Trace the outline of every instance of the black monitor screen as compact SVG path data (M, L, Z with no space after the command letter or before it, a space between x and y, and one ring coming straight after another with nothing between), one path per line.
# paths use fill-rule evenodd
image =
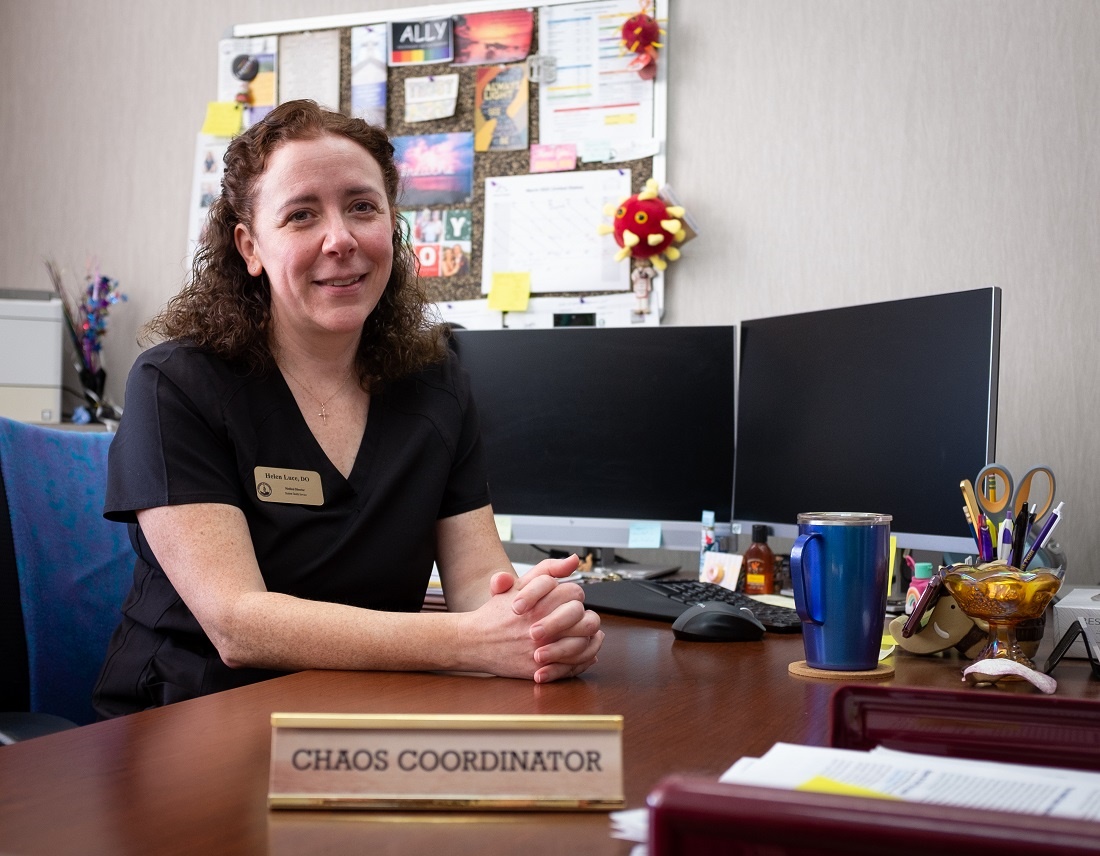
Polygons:
M798 512L862 511L892 514L899 546L954 551L973 545L962 509L961 479L974 480L982 466L993 458L995 440L1000 316L1000 289L990 288L746 321L741 327L734 513L736 521L771 523L779 534L794 534Z
M718 521L730 521L732 499L735 330L732 326L698 327L649 326L634 328L569 328L538 330L454 331L456 351L468 372L481 423L492 505L498 514L698 522L704 510L714 511Z

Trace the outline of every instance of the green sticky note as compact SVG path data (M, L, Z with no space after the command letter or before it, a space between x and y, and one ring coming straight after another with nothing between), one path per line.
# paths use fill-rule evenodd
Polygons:
M202 134L225 137L234 137L241 133L243 121L243 109L241 105L235 102L208 102L206 115L202 129Z
M630 524L628 539L628 547L638 549L656 549L661 547L662 532L660 524L655 522L635 522Z
M530 294L530 272L506 272L504 273L493 273L488 298L488 307L493 310L522 312L527 310Z
M510 541L512 537L512 520L510 516L500 515L494 515L494 519L498 535L503 542Z

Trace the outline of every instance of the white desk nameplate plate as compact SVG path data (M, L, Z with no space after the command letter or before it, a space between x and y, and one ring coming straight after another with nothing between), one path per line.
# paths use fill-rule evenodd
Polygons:
M270 808L359 809L417 809L610 810L624 807L621 715L409 715L273 713L269 800Z

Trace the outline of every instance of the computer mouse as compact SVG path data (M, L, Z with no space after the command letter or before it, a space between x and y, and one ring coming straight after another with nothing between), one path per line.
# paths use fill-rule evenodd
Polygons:
M672 625L674 636L678 639L688 641L756 641L761 639L765 631L763 624L755 617L750 609L744 607L739 608L721 601L707 601L691 607L681 614Z

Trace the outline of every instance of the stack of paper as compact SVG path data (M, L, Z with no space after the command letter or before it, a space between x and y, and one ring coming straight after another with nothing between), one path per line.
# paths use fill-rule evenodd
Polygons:
M1100 773L907 753L879 747L869 752L778 743L761 758L742 758L720 778L724 782L798 790L866 796L959 807L1100 821Z

